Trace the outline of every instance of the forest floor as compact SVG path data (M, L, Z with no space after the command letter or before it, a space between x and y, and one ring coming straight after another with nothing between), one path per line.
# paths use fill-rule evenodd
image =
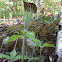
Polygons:
M56 42L56 36L52 34L55 34L56 29L55 29L55 26L58 26L58 21L55 21L54 23L50 23L50 24L45 23L44 20L41 20L39 21L40 20L37 21L32 23L30 27L30 31L34 31L35 33L38 34L38 39L39 39L43 41L43 44L44 42L47 42L55 45L56 43L55 42ZM8 19L0 19L0 33L6 31L8 33L13 30L12 29L14 30L17 29L17 28L22 28L22 26L20 27L20 25L24 24L24 19L22 18L21 19L12 19L10 22ZM49 55L52 54L53 51L55 50L53 48L45 48L43 49L42 54L46 54L47 53L47 55ZM8 62L8 61L11 62L11 60L5 59L2 58L2 59L0 59L0 62ZM22 62L20 60L14 60L14 62ZM17 25L16 29L13 25ZM47 61L43 61L43 62L50 62L48 60ZM0 53L3 53L4 54L6 51L5 52L0 52ZM12 27L13 26L13 28L10 29L10 27ZM44 57L46 57L45 55ZM48 58L45 58L48 59ZM27 61L24 61L27 62ZM47 52L46 51L47 50ZM19 25L18 25L19 24ZM34 28L35 27L35 28ZM9 29L8 28L9 28ZM15 28L15 29L14 29ZM8 30L7 29L8 29ZM6 30L7 30L7 31ZM43 40L42 40L43 39ZM49 51L50 50L50 51ZM46 53L45 52L46 52ZM42 56L43 57L43 56Z

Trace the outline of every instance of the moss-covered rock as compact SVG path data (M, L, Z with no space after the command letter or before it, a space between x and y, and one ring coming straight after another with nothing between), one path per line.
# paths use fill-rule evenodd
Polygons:
M55 28L58 26L58 23L59 23L59 19L56 21L53 22L53 23L48 24L41 20L41 21L35 21L35 22L33 22L30 24L29 31L34 31L35 32L35 36L44 43L47 42L47 43L50 43L54 45L56 45L56 35L55 34L59 30ZM3 32L1 32L2 34L6 34L6 36L10 36L13 35L13 32L16 32L17 31L20 32L21 29L23 29L23 25L20 24L9 27L6 31ZM48 49L47 48L43 48L43 50L42 50L42 54L44 54L45 55L47 53L47 55L50 55L51 53L53 53L54 50L54 48L48 48ZM17 43L17 50L19 51L21 47L22 44L22 40L20 39L18 40L18 43ZM0 43L3 39L0 37ZM14 43L10 47L14 47ZM51 50L50 50L51 49ZM50 51L49 50L50 50Z

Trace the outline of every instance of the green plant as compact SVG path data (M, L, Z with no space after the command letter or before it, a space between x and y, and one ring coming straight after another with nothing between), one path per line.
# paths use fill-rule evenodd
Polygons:
M30 24L30 21L32 19L32 16L34 11L33 9L33 5L32 8L31 7L29 3L29 8L27 9L24 7L27 10L24 12L24 22L26 22L24 23L24 31L21 30L21 32L20 35L14 35L8 40L7 43L17 38L23 37L22 54L23 55L23 59L22 62L24 62L24 50L25 50L25 40L27 36L29 38L32 39L32 41L37 44L37 47L43 48L43 47L56 47L51 44L48 44L48 43L43 44L41 43L42 41L39 40L39 39L35 38L35 35L34 32L30 32L30 31L28 31L29 25ZM27 2L25 2L27 4ZM30 9L28 10L28 9ZM21 33L23 33L21 34ZM37 7L36 7L37 8ZM37 10L37 9L36 9ZM29 11L30 10L30 11ZM41 55L41 54L40 55Z
M40 52L42 48L46 47L54 47L55 49L55 46L51 44L46 43L42 44L42 41L38 40L40 39L35 38L35 32L31 31L33 32L29 31L26 33L26 37L31 38L29 39L33 39L31 40L38 45L36 46L41 48L40 50ZM8 43L17 38L24 37L24 32L25 31L21 30L21 33L17 32L15 32L21 35L15 35L11 36L11 38L5 43ZM41 52L40 55L41 57Z
M23 59L23 56L21 55L17 55L17 51L16 53L15 48L12 52L11 51L9 55L1 54L0 53L0 58L6 58L12 60L12 62L14 62L14 59ZM28 59L28 62L30 62L32 60L38 60L38 57L34 58L30 58L26 56L24 56L24 60Z
M42 44L42 41L38 40L40 39L35 38L35 32L31 31L33 32L29 31L26 33L26 37L30 38L30 40L31 38L33 42L37 44L37 46L42 48L45 47L56 47L51 44L46 43ZM17 32L15 32L21 35L12 35L8 41L7 40L6 44L14 40L15 39L22 37L24 37L24 32L25 31L21 30L21 33Z
M24 11L25 9L24 16L24 23L25 21L24 26L24 35L22 47L22 53L23 57L22 62L24 62L24 58L25 46L26 36L26 32L27 34L29 26L30 22L31 18L32 20L33 13L36 13L37 12L37 8L35 4L33 3L29 3L24 1L26 0L23 0L24 6ZM33 9L34 8L36 9Z
M49 17L44 18L45 22L46 20L49 21L51 17L47 16Z
M12 61L13 62L14 59L17 59L14 57L18 57L15 55L17 55L16 50L15 52L15 48L11 53L10 51L10 55L0 54L0 58L6 58L12 60Z

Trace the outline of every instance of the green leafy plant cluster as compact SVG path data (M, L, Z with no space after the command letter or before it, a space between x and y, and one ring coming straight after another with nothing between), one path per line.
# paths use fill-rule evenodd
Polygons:
M14 62L14 59L22 59L23 58L22 55L17 55L17 51L16 53L15 48L12 52L11 51L9 55L1 54L0 53L0 58L6 58L12 60L12 62ZM34 58L35 57L31 58L30 58L26 56L24 56L24 60L28 59L28 62L30 62L30 60L38 60L38 57Z
M46 43L42 44L42 41L38 40L40 39L35 38L35 33L32 31L33 32L29 31L26 33L26 37L30 38L30 40L31 38L33 42L37 44L37 46L42 48L45 47L56 47L51 44ZM17 33L21 35L14 35L10 37L10 38L6 43L6 44L14 40L15 39L22 37L24 37L24 32L25 31L21 30L21 33L17 32Z
M46 43L42 44L42 41L38 40L40 39L35 38L35 32L31 31L33 32L29 31L26 33L26 37L31 38L29 39L33 39L31 40L38 45L36 46L41 48L46 47L54 47L55 49L55 46L51 44ZM17 55L16 50L15 52L15 48L11 53L10 51L10 55L8 55L0 54L0 58L4 58L11 59L13 61L15 59L22 59L23 57L22 55ZM15 39L19 38L24 37L24 32L25 31L21 30L21 33L17 32L14 32L14 34L16 33L20 35L13 35L12 35L8 41L7 40L6 44L10 42ZM40 59L38 57L34 58L35 57L31 58L24 56L24 58L25 59L23 60L28 59L28 62L31 60L39 59L38 60Z

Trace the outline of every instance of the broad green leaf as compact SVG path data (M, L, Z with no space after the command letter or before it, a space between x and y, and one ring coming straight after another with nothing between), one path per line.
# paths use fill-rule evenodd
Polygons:
M32 41L35 43L39 46L41 46L41 42L43 41L40 41L40 40L36 38L32 38Z
M4 55L5 54L0 54L0 58L2 58Z
M14 35L10 37L10 40L9 38L7 42L6 43L6 44L18 38L23 37L22 35Z
M15 48L11 53L10 51L10 56L11 58L15 58L15 57L17 54L15 50Z
M22 59L23 57L22 55L18 55L14 58L18 59ZM29 57L25 56L24 57L24 59L29 59Z
M29 39L33 39L31 40L38 45L39 46L40 46L42 41L38 40L40 39L35 38L35 33L33 32L28 31L26 35L26 37L31 38Z
M44 43L41 47L40 45L41 48L46 47L54 47L54 48L56 47L52 44Z
M45 21L48 20L46 21L50 20L51 17L48 17L44 18Z
M5 58L13 60L12 59L9 55L8 55L0 54L0 58Z
M33 38L35 38L35 33L32 31L33 32L29 31L26 33L26 37Z

